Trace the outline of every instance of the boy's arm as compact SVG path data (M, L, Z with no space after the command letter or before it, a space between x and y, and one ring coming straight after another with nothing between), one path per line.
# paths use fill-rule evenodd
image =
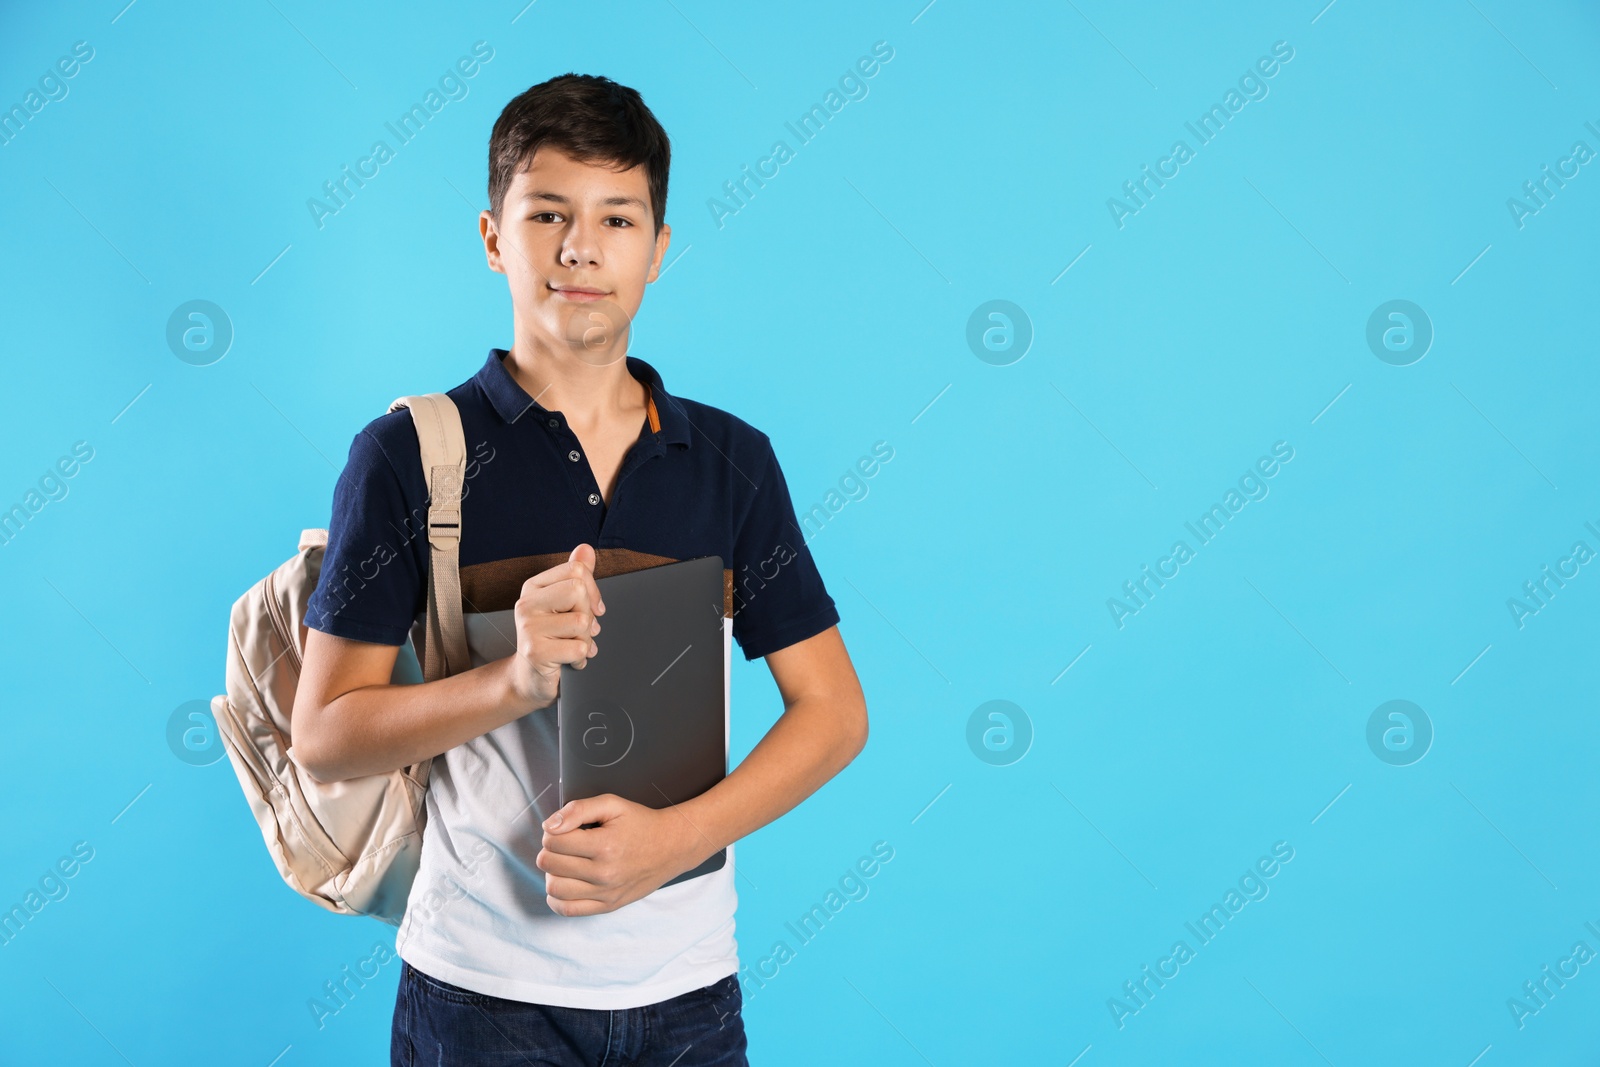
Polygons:
M594 652L604 608L593 573L596 550L586 543L576 547L567 560L526 580L513 610L518 647L513 654L445 678L418 684L390 684L398 647L348 639L308 627L303 667L290 718L295 761L316 781L329 782L399 769L446 751L553 702L559 690L560 666L565 663L582 670Z
M308 629L303 672L297 687L291 725L294 761L317 782L332 782L404 768L494 729L526 712L510 681L508 657L434 682L390 685L398 647L344 638Z
M677 814L687 869L692 869L720 849L779 818L800 803L852 762L866 744L869 728L864 695L837 625L765 657L784 702L785 712L733 772L708 791L667 811Z
M547 903L558 915L579 916L609 912L644 897L681 872L693 869L720 849L780 817L808 797L853 760L867 742L868 724L864 695L836 625L765 657L785 704L785 712L735 770L710 789L687 802L657 810L608 794L570 802L543 824L542 848L534 863L547 874ZM603 829L578 829L591 822L604 822Z

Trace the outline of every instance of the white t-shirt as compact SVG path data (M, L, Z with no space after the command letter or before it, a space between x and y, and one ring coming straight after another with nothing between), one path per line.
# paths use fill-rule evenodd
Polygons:
M432 764L420 866L396 940L397 953L419 971L462 988L510 1000L580 1008L614 1010L644 1006L708 985L738 971L735 925L734 845L721 869L658 890L615 911L589 916L562 916L548 909L544 874L533 862L542 846L542 822L557 810L558 751L555 709L552 704L441 754ZM465 615L473 667L514 653L515 626L510 610ZM727 699L732 647L731 619L724 618L725 741L731 721ZM416 662L409 644L401 654Z

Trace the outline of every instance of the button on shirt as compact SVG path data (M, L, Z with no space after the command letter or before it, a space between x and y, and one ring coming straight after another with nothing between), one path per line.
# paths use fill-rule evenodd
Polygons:
M796 520L787 485L767 435L727 411L669 394L654 366L626 356L628 373L648 387L647 416L619 470L609 506L563 413L542 408L508 373L505 350L493 349L478 374L447 392L461 413L467 451L459 552L463 611L474 667L512 653L516 635L510 615L526 578L564 562L579 542L595 545L597 578L712 554L724 559L724 642L751 661L820 633L840 621ZM735 846L722 869L660 889L615 911L592 916L557 916L545 902L544 874L533 861L541 847L541 823L557 808L554 706L535 711L433 759L420 866L396 940L397 954L424 972L476 992L526 1002L611 1010L648 1005L699 988L737 971ZM402 646L395 680L419 681L408 635L427 607L426 485L410 413L403 410L376 417L355 438L336 487L321 577L307 607L306 625L339 637Z

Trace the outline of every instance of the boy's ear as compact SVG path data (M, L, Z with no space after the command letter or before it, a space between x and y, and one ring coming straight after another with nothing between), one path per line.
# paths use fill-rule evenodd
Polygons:
M487 262L491 270L501 273L505 273L500 260L500 252L498 248L498 232L490 212L486 209L480 213L480 235L484 243Z
M656 236L656 247L651 267L647 279L647 283L653 283L659 275L659 270L670 242L671 228L669 224L663 223L661 230Z

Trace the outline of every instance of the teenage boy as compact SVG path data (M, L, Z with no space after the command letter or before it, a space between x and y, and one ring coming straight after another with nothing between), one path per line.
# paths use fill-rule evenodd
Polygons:
M738 971L733 843L789 811L852 761L868 737L865 699L836 625L840 617L809 552L768 435L726 411L669 393L656 367L626 353L632 320L667 251L668 137L636 91L601 77L567 74L533 86L506 105L489 140L489 207L478 220L489 267L508 278L515 340L449 393L460 410L469 458L459 551L463 608L476 668L425 684L391 685L398 652L427 598L426 485L409 412L385 413L357 434L336 487L322 578L308 605L306 654L293 717L296 760L320 781L392 771L433 756L421 865L395 945L403 962L390 1039L392 1064L746 1064ZM658 811L608 794L556 808L555 702L562 663L578 669L605 651L598 577L714 554L725 559L723 626L748 660L765 656L786 710L734 772L694 800ZM724 868L662 888L726 846Z

